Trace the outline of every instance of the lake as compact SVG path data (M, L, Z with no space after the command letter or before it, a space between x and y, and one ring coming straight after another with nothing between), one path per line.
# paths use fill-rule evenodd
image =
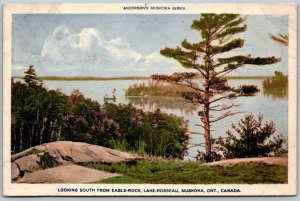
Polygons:
M149 81L147 80L117 80L95 81L53 81L45 80L44 85L49 89L60 89L65 93L69 95L72 93L73 89L78 89L86 96L103 104L105 96L111 97L113 89L116 88L116 103L131 103L136 107L149 111L153 111L158 107L164 112L180 116L189 121L189 132L201 132L202 128L195 125L201 123L197 111L197 107L191 104L169 98L163 99L164 98L128 97L125 96L125 90L131 85ZM288 102L287 93L284 95L273 94L263 90L263 79L229 79L228 81L230 86L238 86L242 84L256 84L261 91L256 96L246 97L241 97L233 100L233 104L238 104L239 106L231 109L234 112L245 112L243 113L228 117L213 124L212 127L212 134L214 138L221 136L226 136L226 131L230 128L232 123L236 123L247 113L252 113L257 117L260 113L264 115L264 121L273 121L276 126L276 132L288 137ZM204 138L202 135L192 134L190 136L190 146L204 142ZM197 154L197 150L203 150L203 147L193 147L188 149L188 155L185 159L191 159Z

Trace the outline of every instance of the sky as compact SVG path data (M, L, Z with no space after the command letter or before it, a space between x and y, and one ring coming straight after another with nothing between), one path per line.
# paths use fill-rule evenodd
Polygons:
M201 40L200 33L190 28L192 22L200 15L185 15L171 14L167 15L109 14L14 14L12 21L12 76L23 76L29 65L35 65L38 76L97 76L104 77L127 76L147 76L157 73L164 73L169 74L181 71L186 71L179 63L170 58L163 57L159 52L165 47L176 47L185 39L193 43ZM270 56L281 57L282 61L276 64L267 66L257 66L249 65L230 74L234 76L270 76L277 70L288 73L288 48L281 45L271 40L268 33L288 33L288 16L280 15L248 15L245 23L248 27L247 31L236 36L246 40L245 47L232 51L227 55L232 56L239 54L265 57Z

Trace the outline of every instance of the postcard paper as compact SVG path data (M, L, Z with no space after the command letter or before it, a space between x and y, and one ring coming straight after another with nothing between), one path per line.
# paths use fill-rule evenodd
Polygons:
M297 109L296 66L296 4L186 4L128 3L124 4L8 4L4 6L3 97L3 195L8 196L247 196L296 195L296 113Z

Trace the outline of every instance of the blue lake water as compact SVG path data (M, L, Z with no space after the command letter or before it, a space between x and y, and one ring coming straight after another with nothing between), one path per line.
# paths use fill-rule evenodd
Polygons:
M149 111L153 111L158 107L164 112L174 114L180 116L189 121L189 132L201 132L202 128L195 125L200 123L199 117L197 114L197 107L185 102L172 99L144 98L138 97L125 97L125 91L130 85L137 84L148 81L146 80L110 80L108 81L44 81L44 85L49 89L60 89L65 93L69 95L72 93L73 89L78 89L86 96L103 104L105 95L111 96L114 88L116 89L116 103L131 103L136 107ZM226 136L226 131L230 128L232 123L236 123L247 113L252 113L257 117L260 113L264 115L264 121L273 121L276 126L276 133L288 136L288 101L287 97L278 97L263 93L263 80L259 79L233 79L228 81L229 85L238 86L242 84L256 84L261 91L256 96L248 97L239 97L231 102L240 106L230 109L234 112L245 112L228 117L213 124L212 127L212 137ZM190 135L190 144L203 143L204 139L202 135ZM203 150L203 147L194 147L189 149L187 159L190 159L197 154L197 150ZM222 114L222 113L215 115L218 116Z

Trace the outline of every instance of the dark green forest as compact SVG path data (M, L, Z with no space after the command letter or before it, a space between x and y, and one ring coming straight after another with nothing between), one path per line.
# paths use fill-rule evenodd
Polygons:
M130 105L107 103L100 105L98 102L85 97L79 90L74 89L71 95L67 95L58 90L48 90L38 78L32 65L26 72L22 82L11 81L11 96L12 103L11 118L11 152L14 154L34 146L50 142L61 140L84 142L122 150L132 152L145 153L152 156L174 157L183 158L188 142L187 127L187 122L181 118L163 113L158 109L154 112L145 112Z

